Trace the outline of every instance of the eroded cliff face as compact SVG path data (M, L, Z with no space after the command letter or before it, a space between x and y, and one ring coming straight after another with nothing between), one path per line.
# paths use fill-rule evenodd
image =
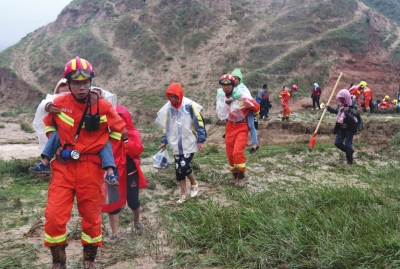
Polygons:
M118 94L121 103L135 111L144 105L152 113L165 101L162 93L170 82L177 81L183 83L187 96L201 99L205 107L205 114L214 115L214 93L218 86L216 82L220 74L232 71L236 67L241 67L247 85L253 92L264 83L269 83L273 96L285 83L297 83L304 92L304 98L308 98L308 91L315 80L326 88L332 88L339 73L344 72L341 87L367 79L378 100L380 95L395 95L398 89L399 61L393 60L391 54L400 44L400 28L381 14L354 0L301 0L297 1L275 0L195 0L191 1L177 0L118 0L94 1L82 0L77 5L74 1L60 13L56 21L31 33L12 49L0 55L1 76L0 93L0 108L18 103L22 106L37 100L46 93L50 93L61 76L64 64L77 55L92 62L97 73L94 83ZM24 91L23 98L11 93ZM360 34L360 39L352 39L355 34Z
M18 106L25 106L29 104L34 107L44 96L44 94L36 89L26 82L22 80L14 73L10 69L4 68L0 68L0 105L3 107L14 108Z

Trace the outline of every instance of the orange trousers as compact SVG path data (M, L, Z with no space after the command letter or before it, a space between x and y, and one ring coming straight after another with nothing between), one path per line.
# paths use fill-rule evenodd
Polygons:
M360 101L358 100L360 99L355 99L355 100L360 111L360 114L363 112Z
M370 109L370 104L372 97L370 94L369 96L365 96L364 99L364 104L367 111L371 110Z
M290 115L290 110L289 106L287 102L282 102L283 112L283 117L289 117Z
M226 125L226 132L225 136L226 152L231 172L244 172L246 169L246 159L244 151L247 143L248 135L248 126L247 122L241 123L235 123L229 120Z
M96 156L96 162L90 161L76 161L68 160L66 165L61 164L55 160L51 162L52 176L49 186L47 204L45 212L45 216L46 220L44 225L45 235L44 246L51 246L65 244L66 240L66 225L70 218L75 196L77 200L78 211L83 220L81 220L82 232L81 241L83 245L91 244L95 246L102 246L102 229L101 210L104 199L102 186L103 184L104 171L101 167L101 161L99 157Z

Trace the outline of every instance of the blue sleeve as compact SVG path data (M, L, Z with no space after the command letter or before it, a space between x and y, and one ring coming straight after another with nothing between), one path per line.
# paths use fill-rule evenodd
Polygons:
M203 118L200 113L196 108L191 105L190 106L190 111L191 117L194 123L194 127L196 131L197 135L197 143L204 143L206 140L207 135L204 123Z
M165 133L162 137L161 142L163 144L167 145L168 143L167 137Z

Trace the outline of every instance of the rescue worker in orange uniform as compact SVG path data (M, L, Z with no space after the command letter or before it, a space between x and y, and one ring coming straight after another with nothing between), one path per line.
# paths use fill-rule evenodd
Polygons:
M242 91L241 95L236 98L232 98L235 86L235 78L228 73L220 77L219 84L223 87L217 90L217 109L218 117L222 120L226 120L225 134L226 154L228 158L229 166L234 179L235 187L245 187L245 181L246 159L244 151L247 143L249 128L247 122L247 117L250 110L256 115L259 113L260 107L258 103L246 91Z
M53 268L66 268L66 260L65 249L67 245L66 225L70 218L75 196L77 200L78 211L82 218L82 229L81 242L83 246L83 260L84 268L96 268L95 258L97 253L97 248L102 245L102 228L101 211L104 200L102 190L104 171L101 165L101 160L98 154L108 141L126 139L127 135L124 122L107 101L101 98L94 101L90 98L91 81L95 74L90 63L83 59L77 57L66 64L63 77L67 79L70 92L55 99L53 103L62 111L58 114L48 114L44 119L46 133L48 137L52 131L58 130L61 146L56 152L57 159L51 162L52 175L48 191L48 198L45 213L45 240L44 245L50 248L53 260Z
M363 81L362 81L357 85L361 87L362 94L364 98L364 102L365 110L370 114L374 112L372 106L371 108L372 100L372 95L374 92L373 90L366 86L368 85L367 82Z
M360 85L354 85L356 86L352 86L349 90L352 100L354 100L356 102L359 109L360 113L362 113L362 109L360 101L360 97L362 93L362 87L361 89Z
M372 112L373 114L373 109L371 106L372 102L372 98L373 90L368 87L367 86L367 82L365 81L361 81L359 85L358 85L361 89L364 100L364 105L366 109L366 112L371 114Z
M390 106L390 98L387 94L381 102L380 101L379 107L383 109L388 109Z
M281 99L281 104L283 108L283 112L282 121L289 121L290 113L289 101L291 97L291 95L293 91L297 91L298 88L297 85L292 85L290 89L285 85L279 95L280 101Z

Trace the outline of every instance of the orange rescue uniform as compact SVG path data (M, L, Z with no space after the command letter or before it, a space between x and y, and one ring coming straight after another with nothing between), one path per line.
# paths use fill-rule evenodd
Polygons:
M360 111L361 114L362 111L361 105L359 101L359 100L362 93L362 91L360 87L360 86L356 85L358 86L354 86L349 89L350 94L353 98L353 95Z
M372 98L373 90L369 88L364 88L362 93L364 97L364 104L367 111L368 112L370 112L370 104L372 100Z
M103 99L99 99L97 104L91 106L91 111L96 111L99 105L100 127L98 131L86 132L84 123L76 143L74 137L87 104L77 102L71 94L66 94L55 99L54 104L62 110L61 114L49 114L44 118L46 135L53 131L58 130L61 145L67 149L72 149L80 151L80 158L76 160L66 160L66 164L64 165L55 160L51 162L52 175L48 191L48 199L45 213L46 221L44 226L45 232L45 246L51 246L65 244L67 238L66 229L66 224L69 220L74 202L74 196L76 195L78 210L82 218L82 230L81 241L83 245L91 244L97 246L102 246L102 223L100 214L104 200L102 192L104 173L98 153L103 149L109 138L120 140L125 124L109 103Z
M281 104L283 108L283 118L289 118L290 114L289 102L291 94L290 90L284 90L280 92L279 97L281 100Z
M260 106L253 98L247 97L242 97L244 98L239 98L238 102L243 102L241 110L243 114L247 118L243 119L243 118L235 120L235 115L242 114L240 113L236 114L233 110L228 117L229 119L226 125L226 132L225 136L226 152L231 172L245 172L246 168L246 159L244 151L245 149L248 137L248 130L247 117L249 110L253 111L255 115L259 112Z

